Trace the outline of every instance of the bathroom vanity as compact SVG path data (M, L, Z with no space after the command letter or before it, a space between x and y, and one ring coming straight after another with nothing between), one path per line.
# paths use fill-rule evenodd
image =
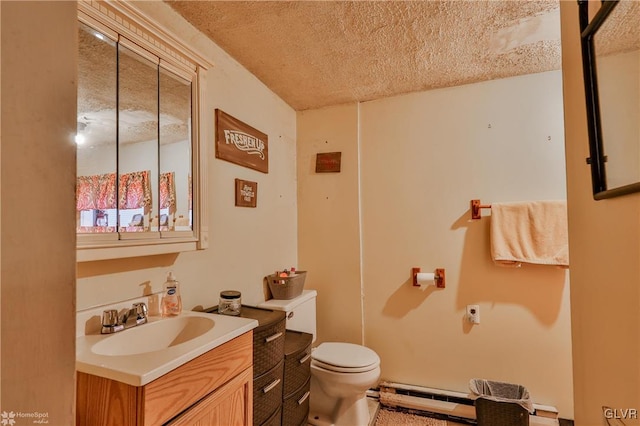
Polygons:
M253 420L253 329L256 325L255 321L241 318L217 317L212 321L210 315L187 312L176 318L162 319L109 336L99 335L80 336L77 340L77 393L76 424L81 425L111 425L134 426L167 425L192 425L201 422L208 425L251 424ZM149 347L146 343L162 341L160 334L169 335L163 347Z

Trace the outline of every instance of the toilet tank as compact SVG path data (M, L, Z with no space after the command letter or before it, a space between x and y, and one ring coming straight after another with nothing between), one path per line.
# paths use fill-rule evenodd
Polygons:
M286 329L305 332L313 335L312 342L316 341L316 298L317 294L316 290L303 290L301 295L293 299L287 300L272 299L258 304L257 307L279 311L284 311L286 314Z

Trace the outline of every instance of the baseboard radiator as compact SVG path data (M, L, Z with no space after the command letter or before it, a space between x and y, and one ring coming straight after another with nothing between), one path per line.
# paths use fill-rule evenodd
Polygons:
M378 392L380 404L384 407L406 411L461 423L475 424L476 415L473 395L466 393L388 382L380 382ZM530 426L555 426L559 425L557 408L533 403L535 411L530 417Z

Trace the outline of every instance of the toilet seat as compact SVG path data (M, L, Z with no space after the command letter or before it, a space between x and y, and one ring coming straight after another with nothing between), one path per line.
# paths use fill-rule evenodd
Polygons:
M378 367L380 363L380 357L372 350L363 346L349 343L337 342L326 342L319 345L312 353L312 364L316 366L327 370L336 372L353 373L365 372L370 371Z
M379 367L379 363L374 364L369 366L353 368L349 368L336 366L330 364L326 364L316 360L312 360L311 366L315 368L319 368L336 373L361 373L370 371L375 369Z

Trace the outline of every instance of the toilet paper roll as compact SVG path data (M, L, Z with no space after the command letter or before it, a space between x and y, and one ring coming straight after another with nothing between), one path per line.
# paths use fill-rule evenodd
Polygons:
M417 273L416 276L416 280L417 284L422 285L435 285L435 273Z

